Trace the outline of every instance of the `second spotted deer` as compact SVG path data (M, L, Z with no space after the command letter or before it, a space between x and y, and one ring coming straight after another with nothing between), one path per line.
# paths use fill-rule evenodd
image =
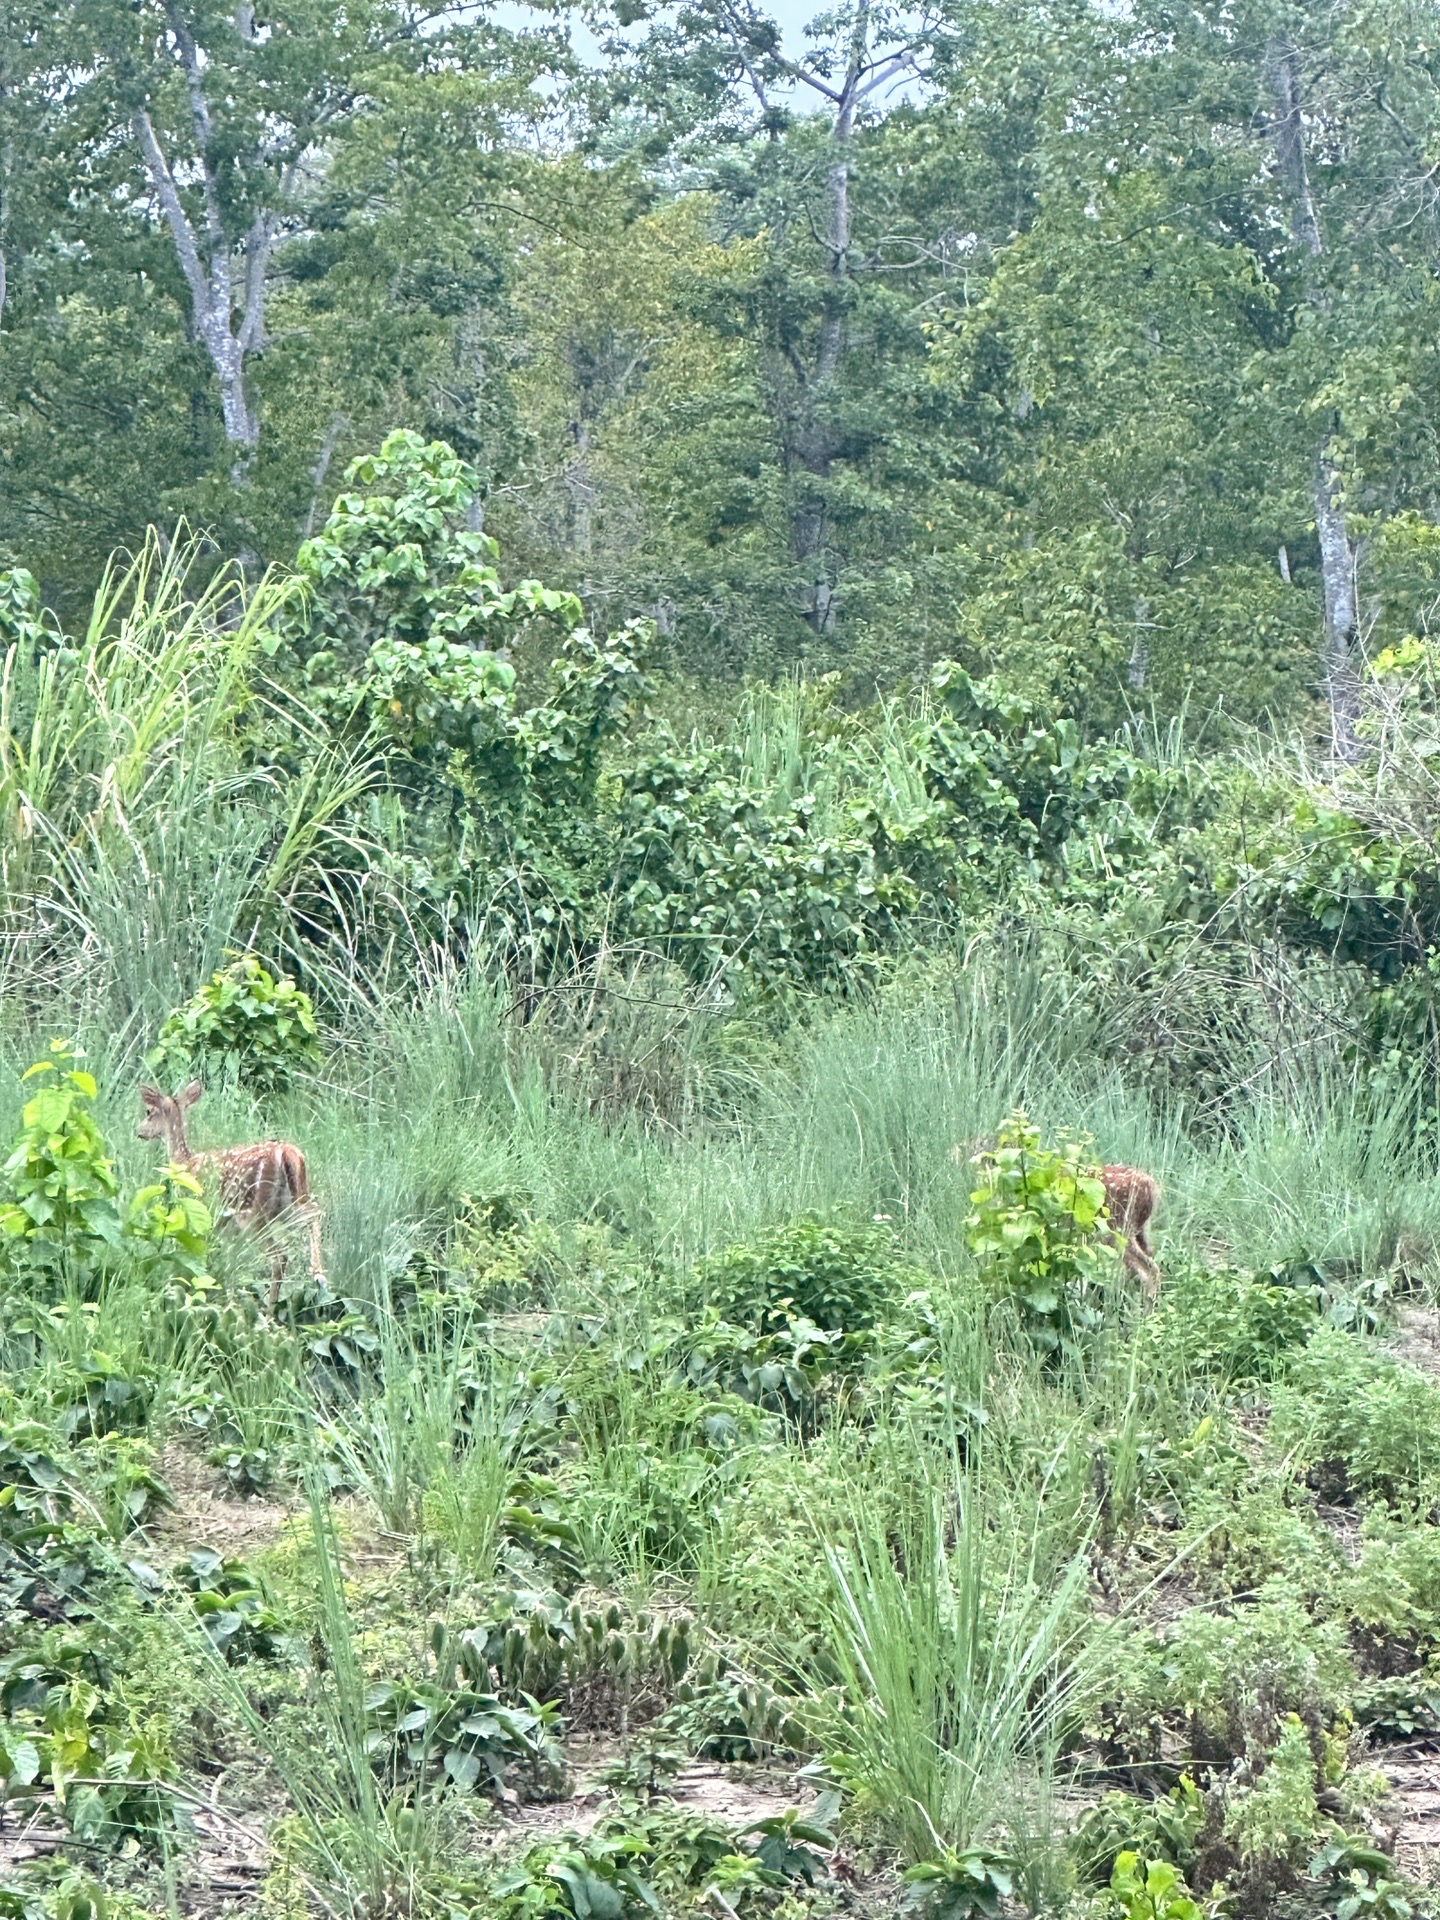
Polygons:
M1086 1169L1102 1182L1105 1194L1105 1216L1121 1257L1122 1269L1140 1281L1143 1296L1152 1303L1156 1300L1161 1274L1146 1232L1162 1191L1158 1180L1143 1169L1110 1162L1098 1168ZM962 1165L994 1149L995 1137L987 1136L973 1142L968 1150L957 1146L950 1157Z
M140 1088L145 1113L138 1130L140 1139L165 1141L170 1163L203 1180L208 1176L218 1182L222 1223L250 1233L294 1223L308 1229L310 1274L322 1278L320 1213L311 1196L306 1163L301 1149L289 1142L277 1140L196 1152L189 1147L185 1117L204 1091L197 1079L171 1097L152 1085ZM288 1263L284 1249L272 1240L270 1247L271 1282L268 1307L274 1313Z
M1107 1216L1120 1244L1122 1267L1140 1280L1144 1296L1153 1302L1158 1292L1160 1273L1146 1231L1161 1192L1158 1181L1144 1170L1121 1164L1105 1164L1098 1171L1105 1189Z

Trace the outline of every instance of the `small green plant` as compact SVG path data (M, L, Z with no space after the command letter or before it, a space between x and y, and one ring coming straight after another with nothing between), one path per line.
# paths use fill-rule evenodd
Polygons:
M1363 1841L1342 1835L1322 1848L1309 1863L1310 1877L1326 1883L1336 1920L1411 1920L1414 1910L1400 1882L1393 1877L1393 1864L1387 1855Z
M0 1889L0 1920L154 1920L153 1911L125 1892L112 1890L82 1871L70 1865L47 1861Z
M287 1086L299 1071L319 1064L320 1052L312 1002L288 977L272 975L254 955L245 955L220 971L185 1004L168 1015L147 1061L155 1073L176 1083L191 1075L218 1082L233 1081L263 1095Z
M31 1649L0 1664L0 1761L3 1795L33 1796L46 1786L74 1835L84 1842L111 1844L132 1837L150 1841L187 1824L184 1807L159 1784L175 1777L167 1730L157 1719L139 1723L123 1715L112 1693L110 1664L91 1636L56 1628Z
M397 1779L423 1779L434 1772L464 1793L484 1784L497 1791L505 1787L508 1769L516 1769L532 1798L552 1797L564 1783L563 1725L555 1707L527 1698L523 1706L505 1703L493 1694L472 1689L452 1689L426 1682L404 1683L381 1682L369 1688L365 1700L367 1750L377 1768Z
M142 1431L154 1396L154 1380L132 1374L125 1365L103 1351L91 1351L66 1368L54 1393L57 1429L68 1441L97 1437L104 1434Z
M1001 1902L1012 1896L1015 1870L1009 1857L978 1844L962 1849L946 1849L935 1859L914 1864L905 1872L905 1907L925 1914L927 1920L998 1920L1002 1912Z
M642 1836L625 1834L608 1836L595 1834L583 1843L569 1838L532 1847L517 1866L501 1876L492 1889L496 1911L505 1920L616 1920L643 1910L657 1915L662 1911L652 1886L639 1869L647 1848Z
M1204 1798L1188 1774L1162 1798L1148 1802L1123 1792L1109 1792L1083 1815L1069 1844L1082 1879L1096 1885L1108 1884L1118 1858L1127 1851L1149 1862L1167 1861L1184 1875L1192 1868L1204 1816Z
M1117 1859L1110 1881L1110 1889L1119 1904L1124 1920L1204 1920L1203 1909L1194 1899L1178 1870L1167 1861L1144 1861L1135 1852L1124 1852Z
M165 1167L158 1180L137 1190L126 1207L123 1228L124 1244L134 1266L156 1287L176 1282L188 1297L208 1284L209 1239L213 1223L199 1184L184 1168Z
M0 1172L0 1244L12 1269L23 1278L42 1278L52 1283L92 1281L107 1252L119 1247L122 1232L115 1173L91 1110L97 1091L93 1076L76 1064L76 1051L63 1041L53 1041L49 1057L30 1066L23 1079L43 1082L23 1108L21 1129Z
M696 1269L707 1301L723 1319L761 1333L779 1332L792 1319L802 1319L827 1332L859 1332L876 1325L888 1306L909 1291L919 1277L898 1260L893 1231L884 1219L856 1225L810 1212L787 1225L763 1233L752 1242L731 1246Z
M241 1559L223 1557L212 1549L198 1549L176 1573L177 1582L192 1594L195 1611L211 1642L232 1665L248 1657L271 1660L298 1657L303 1645L301 1637L287 1631L283 1622L269 1602L254 1573Z
M821 1796L808 1817L793 1809L755 1822L741 1831L743 1836L760 1835L751 1851L762 1868L782 1881L802 1880L812 1887L823 1872L825 1863L813 1848L833 1852L837 1842L832 1827L839 1809L840 1795L833 1790Z
M1235 1844L1246 1866L1295 1862L1313 1843L1321 1823L1316 1800L1315 1769L1305 1728L1297 1714L1286 1715L1277 1744L1253 1785L1240 1785L1229 1798L1224 1821L1225 1836Z
M979 1175L966 1228L967 1245L976 1256L982 1277L995 1295L1015 1302L1035 1343L1051 1353L1099 1323L1094 1297L1100 1284L1114 1272L1117 1254L1103 1239L1105 1194L1103 1183L1087 1158L1087 1142L1063 1138L1054 1146L1043 1144L1039 1130L1017 1111L1000 1130L994 1146L977 1156Z

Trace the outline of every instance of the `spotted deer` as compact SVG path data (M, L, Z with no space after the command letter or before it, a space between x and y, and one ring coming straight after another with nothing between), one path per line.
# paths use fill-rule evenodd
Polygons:
M1106 1213L1120 1246L1122 1266L1139 1280L1145 1297L1153 1303L1158 1291L1160 1273L1146 1231L1160 1194L1159 1182L1151 1175L1141 1169L1119 1164L1107 1164L1098 1169L1105 1191Z
M1145 1170L1111 1162L1095 1170L1104 1187L1106 1215L1114 1241L1119 1247L1123 1269L1139 1280L1145 1298L1153 1304L1161 1276L1146 1231L1161 1193L1159 1182ZM968 1150L959 1146L952 1150L952 1158L963 1163L995 1148L993 1136L973 1142Z
M221 1206L220 1223L248 1233L291 1221L308 1228L310 1274L322 1278L320 1214L310 1194L306 1162L300 1149L289 1142L273 1140L247 1145L196 1152L190 1148L186 1134L186 1113L202 1097L203 1085L196 1079L170 1097L151 1085L140 1089L145 1112L138 1130L140 1139L165 1141L170 1162L202 1180L209 1176L218 1181ZM270 1312L274 1313L289 1259L283 1249L272 1240L270 1248L271 1284L268 1299Z

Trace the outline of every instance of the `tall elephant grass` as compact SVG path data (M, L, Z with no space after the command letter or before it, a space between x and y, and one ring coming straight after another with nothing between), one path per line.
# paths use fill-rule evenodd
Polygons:
M938 1848L996 1842L1027 1824L1021 1807L1045 1800L1072 1715L1084 1704L1090 1654L1087 1542L1064 1484L1006 1487L979 1459L946 1462L916 1457L917 1490L909 1512L884 1511L871 1488L858 1483L842 1537L818 1540L829 1575L825 1629L847 1705L833 1733L852 1781L883 1814L909 1861L933 1858Z
M297 903L324 886L339 816L373 777L367 753L317 738L299 771L287 781L246 768L237 737L245 715L264 695L266 642L295 594L294 584L272 575L250 588L229 568L206 576L201 544L185 536L165 544L153 532L136 556L114 562L98 588L86 631L74 641L33 655L13 645L0 663L0 979L8 1004L35 1011L56 998L103 1030L112 1056L133 1056L148 1027L235 948L246 949L259 938L284 946Z

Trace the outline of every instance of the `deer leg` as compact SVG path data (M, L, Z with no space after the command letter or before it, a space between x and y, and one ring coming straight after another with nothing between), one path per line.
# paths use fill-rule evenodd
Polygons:
M323 1268L321 1230L321 1218L319 1209L312 1204L309 1213L309 1245L310 1273L313 1278L323 1278Z
M268 1298L268 1312L273 1318L277 1310L280 1292L288 1264L287 1257L282 1250L276 1249L271 1256L271 1282Z
M1137 1246L1143 1254L1147 1271L1142 1281L1146 1299L1152 1306L1156 1301L1161 1276L1157 1261L1143 1230L1136 1235Z

